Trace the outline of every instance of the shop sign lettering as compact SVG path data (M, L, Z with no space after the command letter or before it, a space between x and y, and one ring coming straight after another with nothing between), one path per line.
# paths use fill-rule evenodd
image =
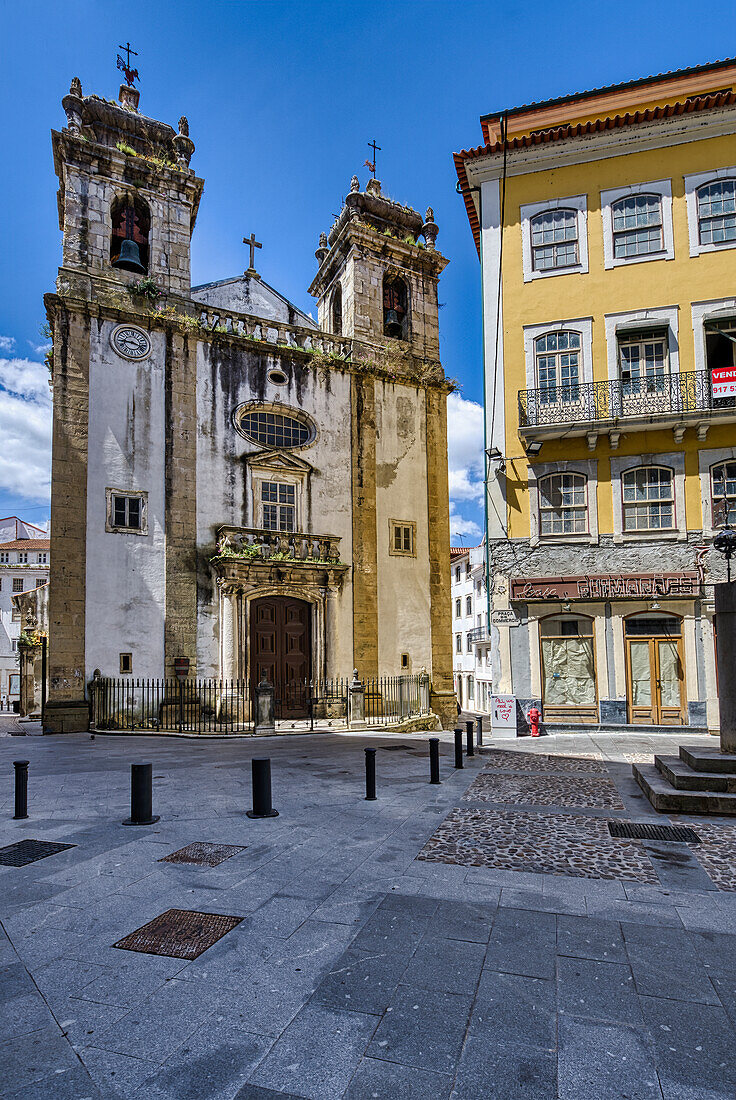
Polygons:
M516 626L520 624L520 621L513 609L504 609L492 611L492 623L495 625L507 625Z
M647 600L657 598L690 598L699 596L700 584L697 572L621 575L593 575L547 578L518 578L511 581L511 600L534 601L569 599L590 600L611 600L630 599Z
M714 368L712 371L712 395L714 399L718 399L736 396L736 368Z

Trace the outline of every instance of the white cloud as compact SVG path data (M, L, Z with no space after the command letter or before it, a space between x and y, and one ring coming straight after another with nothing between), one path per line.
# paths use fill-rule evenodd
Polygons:
M0 352L13 352L15 345L15 339L11 337L0 335Z
M50 495L50 470L52 417L48 370L44 364L25 359L0 359L0 483L0 489L28 500L48 503Z
M484 441L483 408L479 403L465 399L459 393L451 393L448 398L447 406L448 428L448 477L449 485L451 538L478 542L482 536L482 513L479 508L483 501ZM467 502L467 506L477 518L468 518L457 511L457 503L461 501Z

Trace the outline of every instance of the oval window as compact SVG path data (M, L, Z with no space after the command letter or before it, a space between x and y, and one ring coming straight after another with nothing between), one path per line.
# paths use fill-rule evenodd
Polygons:
M282 371L277 369L272 369L267 376L269 381L276 385L285 384L288 380L286 374Z
M240 426L244 434L253 441L263 446L285 448L302 446L311 441L314 435L313 429L307 421L292 415L260 409L249 409L243 413L240 419Z

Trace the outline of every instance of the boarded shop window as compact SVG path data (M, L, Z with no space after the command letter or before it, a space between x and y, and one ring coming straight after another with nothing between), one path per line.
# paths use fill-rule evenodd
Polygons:
M592 620L581 617L552 617L540 621L541 648L543 672L543 693L545 706L593 706L596 702L596 690Z

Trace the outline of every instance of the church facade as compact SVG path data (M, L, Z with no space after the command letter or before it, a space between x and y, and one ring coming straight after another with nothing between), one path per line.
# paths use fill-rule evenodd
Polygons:
M356 178L330 233L321 235L310 293L317 299L318 324L263 281L252 264L243 275L194 288L190 281L190 242L204 183L189 166L194 149L184 117L176 130L138 112L138 90L123 85L118 103L85 94L76 78L63 102L68 126L52 135L63 251L56 292L45 297L53 335L53 426L49 686L45 728L63 733L88 727L88 685L96 669L105 677L165 677L186 658L190 677L281 682L351 675L430 674L433 708L445 727L454 719L449 591L446 399L451 388L439 360L437 281L447 261L437 250L435 220L384 197L375 178L362 191Z

